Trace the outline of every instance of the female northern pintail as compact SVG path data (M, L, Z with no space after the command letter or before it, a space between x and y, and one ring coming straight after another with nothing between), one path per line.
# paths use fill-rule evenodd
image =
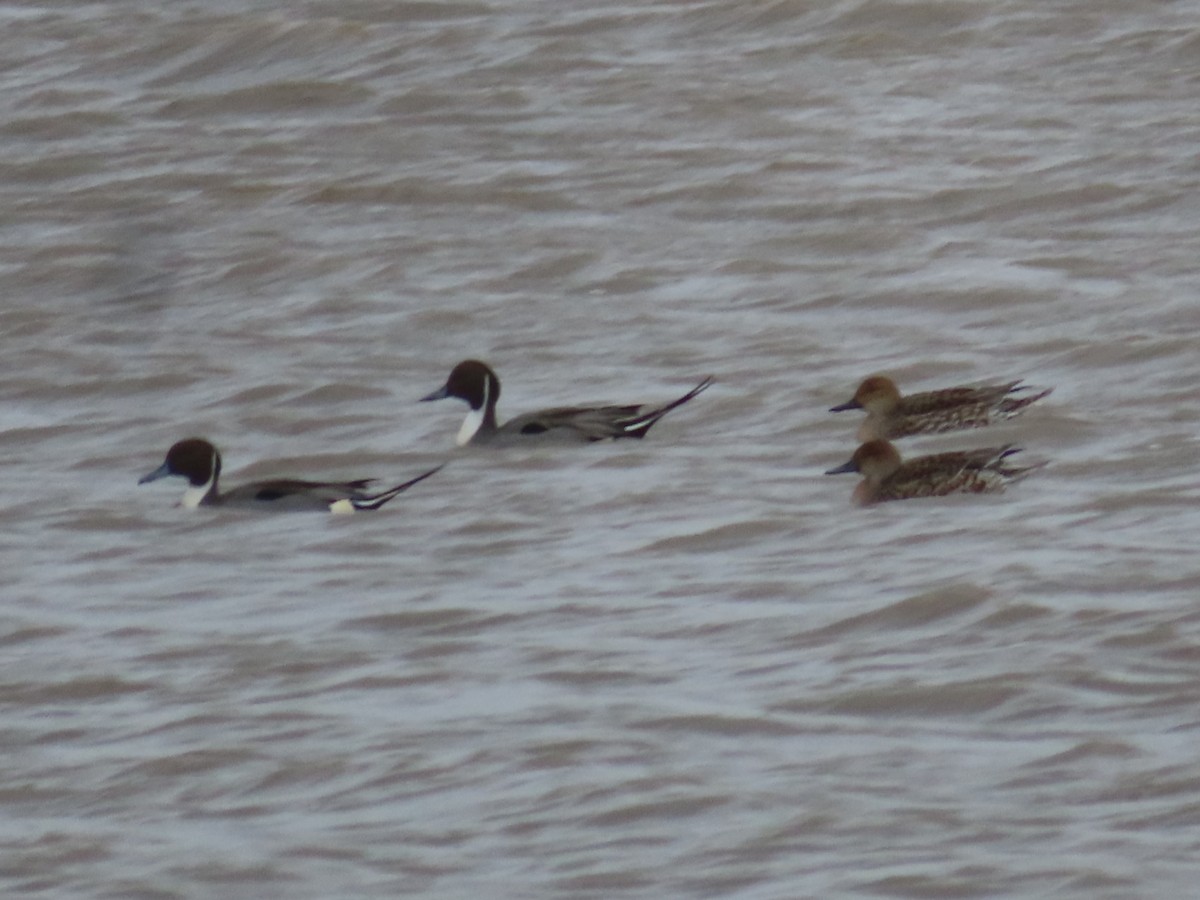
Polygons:
M712 383L712 376L707 377L685 395L663 406L625 405L551 408L520 415L498 426L495 412L500 393L500 381L492 369L483 362L468 359L455 366L443 387L420 399L427 402L454 396L467 402L471 409L460 429L456 441L459 446L487 443L504 439L538 439L580 443L611 439L644 437L651 427L670 411L694 398Z
M876 439L861 444L848 462L824 474L859 473L864 477L854 491L853 502L862 505L886 501L938 496L956 493L1000 493L1009 484L1044 466L1044 462L1021 467L1010 464L1006 459L1022 449L1013 445L941 453L919 457L903 463L897 450L888 441Z
M139 480L139 485L170 476L187 478L189 485L179 505L188 508L217 505L278 511L321 511L341 513L378 509L403 491L437 472L441 465L404 483L375 494L365 493L373 478L343 482L317 482L301 480L279 479L245 484L223 493L217 489L222 460L220 454L209 441L198 438L190 438L177 442L170 448L162 465Z
M1020 380L1000 384L980 386L960 386L902 396L894 382L886 376L875 375L863 380L850 401L831 408L833 412L863 408L868 414L857 432L858 441L866 441L981 427L1019 415L1031 404L1049 394L1053 390L1022 386Z

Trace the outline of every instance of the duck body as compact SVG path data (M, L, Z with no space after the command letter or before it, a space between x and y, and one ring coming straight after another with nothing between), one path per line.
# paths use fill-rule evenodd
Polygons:
M825 474L858 473L864 477L854 491L853 500L857 505L868 505L881 502L958 494L1001 493L1009 485L1041 467L1044 463L1022 466L1014 465L1009 458L1023 449L1012 444L962 451L953 451L919 457L904 462L895 448L885 440L873 439L859 446L850 460Z
M1037 388L1021 384L1021 380L983 386L959 386L901 396L896 384L887 376L873 375L861 383L850 401L831 408L833 412L857 409L865 410L868 414L855 435L861 443L877 439L894 439L920 434L932 434L983 427L1020 415L1033 403L1051 393L1052 388Z
M163 463L156 469L139 479L139 485L172 476L183 477L189 482L179 506L190 508L214 506L284 512L302 511L344 513L378 509L403 491L438 471L441 466L385 491L370 494L367 489L374 479L361 479L342 482L324 482L294 479L275 479L243 484L224 492L220 491L218 482L222 464L221 457L214 445L202 438L190 438L178 442L170 448Z
M644 404L556 407L519 415L501 424L497 420L496 405L500 395L500 382L494 371L485 363L475 360L466 360L455 366L443 387L420 399L430 401L453 397L466 401L470 409L455 440L458 445L516 444L533 442L575 444L624 438L643 438L653 425L669 412L694 398L713 382L708 376L685 395L658 408Z

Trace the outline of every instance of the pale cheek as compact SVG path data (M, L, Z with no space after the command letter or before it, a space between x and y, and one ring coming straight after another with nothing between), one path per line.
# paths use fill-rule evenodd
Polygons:
M887 436L883 433L884 429L879 428L875 414L870 414L862 423L857 431L856 438L860 443L864 443L873 440L886 437Z

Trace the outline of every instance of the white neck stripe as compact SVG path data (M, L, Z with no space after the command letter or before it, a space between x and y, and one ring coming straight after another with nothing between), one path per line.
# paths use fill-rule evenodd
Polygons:
M484 379L483 401L479 409L472 409L465 418L456 437L456 446L466 446L481 428L488 412L490 396L490 379Z
M208 482L201 486L189 486L185 492L180 503L182 507L191 509L199 506L211 488L213 482L211 478Z
M218 459L217 452L214 448L210 462L210 476L206 483L200 486L189 485L180 503L182 507L191 509L199 506L215 483L218 473Z
M456 442L457 446L464 446L468 444L482 426L486 413L486 407L478 410L472 410L468 413L463 422L456 438Z

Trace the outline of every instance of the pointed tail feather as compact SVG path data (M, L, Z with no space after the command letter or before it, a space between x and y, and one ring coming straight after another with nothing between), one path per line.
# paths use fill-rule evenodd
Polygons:
M1010 483L1014 483L1023 479L1032 473L1041 469L1049 465L1048 459L1020 466L1010 465L998 465L995 470L1006 479Z
M404 491L441 470L445 465L444 463L408 481L373 496L353 499L350 502L354 509L360 511L377 510Z
M1042 460L1017 464L1009 458L1023 451L1023 448L1014 444L1008 444L998 449L987 464L983 468L993 471L1010 483L1021 480L1031 473L1048 465L1049 460Z
M681 397L663 406L631 418L621 423L621 429L625 436L641 438L647 433L652 426L669 412L691 400L710 386L713 382L713 376L706 376L698 385Z
M1002 415L1009 416L1014 416L1023 411L1026 407L1043 398L1052 392L1053 388L1042 388L1029 385L1020 385L1011 389L1008 396L1001 402L997 408ZM1018 392L1032 391L1032 394L1023 393L1017 396Z

